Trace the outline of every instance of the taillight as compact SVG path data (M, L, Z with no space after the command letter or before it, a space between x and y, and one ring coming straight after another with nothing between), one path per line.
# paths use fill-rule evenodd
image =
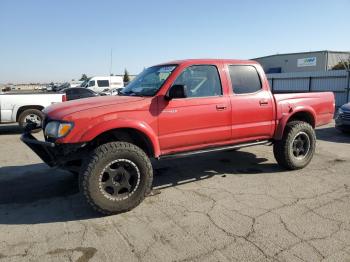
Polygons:
M66 94L65 93L62 97L62 102L68 101L67 100Z

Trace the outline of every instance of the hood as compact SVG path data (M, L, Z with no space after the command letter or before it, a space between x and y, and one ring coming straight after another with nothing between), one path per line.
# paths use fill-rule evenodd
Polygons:
M342 110L346 111L350 111L350 103L346 103L348 104L345 104L342 106L341 107Z
M111 106L119 105L125 107L123 105L128 106L137 102L145 99L144 97L122 96L98 96L100 97L95 97L75 100L59 103L49 106L42 111L51 118L56 119L60 119L68 115L82 111L88 110L92 110L97 108Z

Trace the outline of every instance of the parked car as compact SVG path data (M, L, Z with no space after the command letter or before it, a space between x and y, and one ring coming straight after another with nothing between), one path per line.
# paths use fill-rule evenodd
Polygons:
M47 85L46 88L47 91L54 91L57 87L58 86L53 83L51 83Z
M70 86L70 87L75 88L76 87L80 87L81 85L84 81L79 81L81 80L77 81L76 80L75 81L71 81L69 82Z
M36 123L36 127L40 127L41 123L43 119L44 115L41 110L50 105L57 103L62 102L66 100L65 94L43 93L16 93L12 94L0 94L0 123L7 123L18 122L20 127L24 128L29 121Z
M123 87L124 86L123 79L121 76L95 76L97 77L93 77L87 82L85 87L94 91L95 92L99 93L106 89L110 89Z
M61 90L60 93L65 93L67 101L79 99L84 98L99 96L98 94L91 90L86 88L76 87L74 88L66 88Z
M22 140L50 166L58 166L80 174L79 182L83 195L91 206L101 213L110 214L128 211L138 205L151 190L153 175L152 165L150 159L162 159L265 144L273 146L274 155L279 165L290 170L302 168L309 164L315 152L316 138L314 128L332 121L334 112L334 97L333 92L277 94L272 94L265 74L261 66L256 61L224 60L184 60L154 66L145 70L138 76L117 96L107 96L68 102L51 106L44 110L47 120L44 124L45 141L39 141L28 132L22 134Z
M121 87L119 88L108 89L102 90L104 91L99 94L101 95L118 95L123 89L123 87Z
M11 87L8 86L4 88L3 87L2 92L7 92L11 91Z
M350 103L346 103L348 104L345 104L338 109L338 112L336 118L335 117L336 128L341 131L345 133L350 133Z
M69 83L67 82L64 83L59 85L55 85L52 87L52 91L57 92L58 92L64 89L69 88L71 87Z

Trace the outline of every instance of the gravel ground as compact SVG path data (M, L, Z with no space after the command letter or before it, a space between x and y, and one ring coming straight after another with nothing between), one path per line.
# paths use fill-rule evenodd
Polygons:
M92 211L78 193L77 181L72 175L60 170L50 169L37 158L19 139L19 132L15 125L0 127L0 261L190 261L350 261L350 136L337 132L331 124L317 130L318 143L316 153L310 165L303 170L288 172L278 167L273 157L271 147L259 146L236 151L231 151L154 163L155 174L154 187L160 190L160 194L149 197L135 209L127 213L106 217L101 216Z

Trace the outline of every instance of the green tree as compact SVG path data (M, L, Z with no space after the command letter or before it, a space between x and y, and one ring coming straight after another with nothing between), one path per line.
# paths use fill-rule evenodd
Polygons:
M123 81L124 83L128 83L130 80L129 74L126 68L124 71Z
M86 74L82 74L82 77L81 75L80 81L85 81L89 79Z

